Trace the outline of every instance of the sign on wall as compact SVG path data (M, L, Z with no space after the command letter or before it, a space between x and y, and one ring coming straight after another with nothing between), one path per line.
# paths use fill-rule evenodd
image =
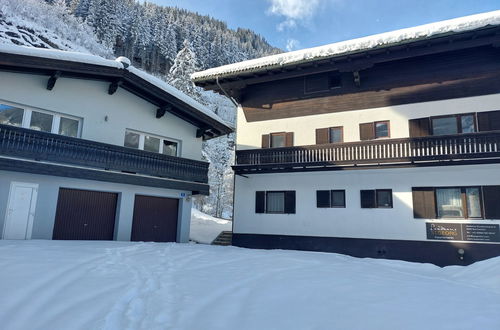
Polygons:
M500 242L500 229L498 224L467 224L445 223L426 223L427 239L440 240L472 241L493 242Z

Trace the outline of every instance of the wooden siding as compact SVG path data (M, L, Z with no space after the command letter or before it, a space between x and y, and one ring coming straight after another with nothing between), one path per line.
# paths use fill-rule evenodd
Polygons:
M82 190L61 188L59 191L55 221L53 231L53 239L58 240L113 240L116 214L117 200L118 195L114 193Z
M390 62L376 64L359 72L361 79L360 87L356 86L352 72L341 73L342 87L311 94L304 94L304 76L283 80L250 85L241 91L241 102L247 122L251 122L320 114L380 107L472 96L500 93L500 49L492 47L480 47L476 48L430 55Z

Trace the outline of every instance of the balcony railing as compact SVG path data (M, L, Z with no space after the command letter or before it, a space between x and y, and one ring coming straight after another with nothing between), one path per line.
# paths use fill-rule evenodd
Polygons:
M144 151L113 145L37 131L5 125L0 125L0 156L4 156L93 168L152 176L186 181L208 183L208 163L199 161Z
M431 136L417 138L385 139L356 142L277 148L242 150L236 152L236 163L235 167L236 173L259 170L271 170L309 167L375 165L395 163L396 164L453 160L490 159L500 157L500 131L452 135Z

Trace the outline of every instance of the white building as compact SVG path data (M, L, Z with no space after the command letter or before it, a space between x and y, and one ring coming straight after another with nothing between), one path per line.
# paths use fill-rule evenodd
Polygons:
M197 85L229 95L240 104L238 109L233 244L244 247L293 249L336 252L363 257L376 257L435 263L439 265L464 264L500 255L500 52L500 11L496 11L367 37L233 64L196 73L192 77Z
M0 219L1 237L5 239L64 239L162 241L188 242L191 207L191 196L195 194L208 194L208 164L201 161L202 140L232 132L231 128L211 111L162 81L129 66L127 59L107 60L86 54L0 45Z

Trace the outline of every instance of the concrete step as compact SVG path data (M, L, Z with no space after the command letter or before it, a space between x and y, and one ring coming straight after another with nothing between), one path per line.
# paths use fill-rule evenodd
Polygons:
M222 231L212 243L212 245L230 246L232 243L232 232L230 231Z

